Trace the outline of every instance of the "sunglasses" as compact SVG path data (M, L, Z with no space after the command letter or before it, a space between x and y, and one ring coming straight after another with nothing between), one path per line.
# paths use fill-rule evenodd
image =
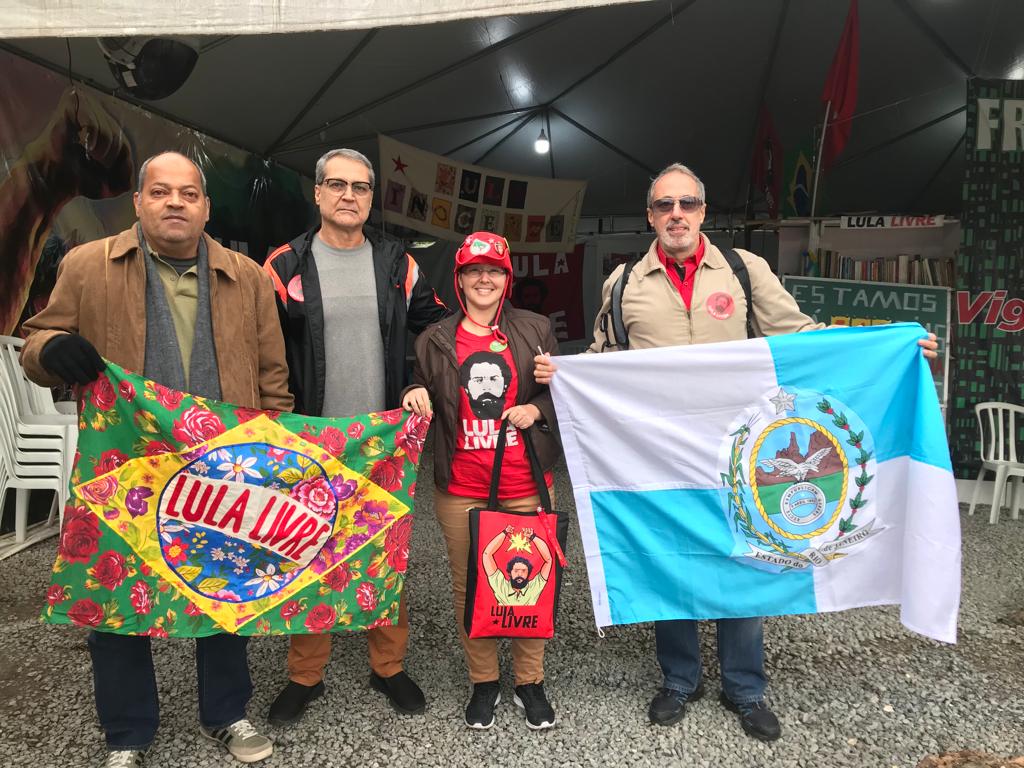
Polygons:
M684 196L677 199L671 198L663 198L656 200L651 203L651 208L655 211L662 214L672 212L677 202L683 213L692 213L697 211L704 203L700 198L693 196Z

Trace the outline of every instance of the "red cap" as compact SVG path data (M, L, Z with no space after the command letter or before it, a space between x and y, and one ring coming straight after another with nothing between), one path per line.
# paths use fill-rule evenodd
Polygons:
M469 234L458 249L455 256L455 273L454 278L456 294L464 315L473 323L490 330L498 342L504 346L508 344L508 340L498 327L499 320L504 301L511 295L512 280L513 276L508 243L502 236L485 231ZM466 310L458 280L458 273L463 267L475 264L485 264L499 267L507 273L506 285L502 299L492 325L484 326L471 318Z
M510 257L510 251L507 240L499 235L484 231L479 231L467 236L457 251L455 257L455 272L466 266L474 264L485 264L499 267L507 273L507 280L503 298L507 298L511 295L512 279L512 267Z

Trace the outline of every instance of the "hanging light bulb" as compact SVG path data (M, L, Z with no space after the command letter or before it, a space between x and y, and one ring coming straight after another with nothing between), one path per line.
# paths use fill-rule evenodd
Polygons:
M540 133L534 144L535 151L539 154L545 154L549 152L550 148L550 142L545 133L543 127Z

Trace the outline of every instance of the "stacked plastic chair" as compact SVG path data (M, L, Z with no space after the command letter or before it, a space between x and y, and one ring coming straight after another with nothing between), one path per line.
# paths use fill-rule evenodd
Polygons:
M6 500L8 489L15 492L14 532L0 537L0 559L5 558L47 537L58 533L64 505L68 497L70 476L77 442L77 416L58 412L49 390L36 385L27 379L18 359L23 340L0 335L0 508ZM54 490L54 501L48 519L29 528L29 494L32 489Z

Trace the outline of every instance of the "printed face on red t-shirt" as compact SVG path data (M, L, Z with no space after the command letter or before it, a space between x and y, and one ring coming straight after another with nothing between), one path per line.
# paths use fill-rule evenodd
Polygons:
M460 366L460 381L474 415L482 419L500 420L505 404L505 396L511 383L512 375L510 368L502 355L487 351L478 351L468 356Z

